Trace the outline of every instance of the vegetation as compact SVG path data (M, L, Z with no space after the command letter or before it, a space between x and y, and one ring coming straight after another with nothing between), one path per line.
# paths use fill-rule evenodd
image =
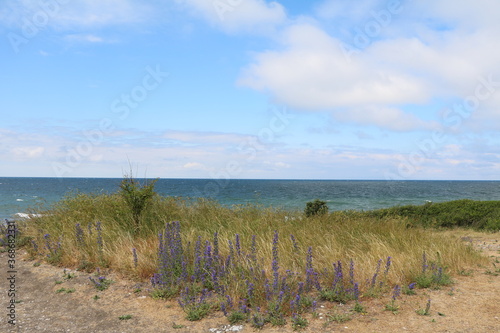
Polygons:
M322 201L318 199L315 200L310 202L306 202L306 206L304 210L306 217L309 217L317 215L322 215L328 213L328 207L325 201Z
M154 186L157 180L157 179L145 184L146 185L141 185L136 179L131 176L126 175L123 179L120 185L120 194L124 200L127 204L131 212L134 225L134 232L138 232L141 226L141 218L142 214L147 207L151 202L155 195Z
M400 293L413 294L416 288L438 287L452 283L450 275L487 262L471 246L447 234L419 226L435 226L437 222L427 223L425 214L409 213L437 207L451 209L460 203L449 206L434 204L405 210L401 207L371 212L327 212L319 200L303 212L282 210L251 205L227 207L206 199L194 200L157 196L151 182L147 204L135 212L122 186L117 194L78 194L67 197L53 206L51 210L22 226L21 233L30 240L26 248L34 258L44 257L50 263L92 271L98 268L106 268L137 280L151 280L153 288L152 297L159 299L176 298L190 320L199 320L215 311L222 311L231 323L247 321L255 328L271 325L284 325L288 322L297 330L309 325L303 314L307 312L316 313L317 302L352 303L357 312L363 312L362 299L393 294L388 310L397 311L396 300ZM97 277L90 279L97 290L105 290L112 282L98 273ZM135 181L126 180L130 186L127 193L144 190ZM349 320L347 315L340 314L333 321ZM446 213L437 211L433 221L437 221Z
M442 227L446 228L453 227L470 227L476 229L483 230L496 231L500 230L500 201L476 201L465 199L439 203L428 203L420 206L412 205L394 207L368 212L367 214L378 218L393 217L406 217L409 224L413 226L434 227Z

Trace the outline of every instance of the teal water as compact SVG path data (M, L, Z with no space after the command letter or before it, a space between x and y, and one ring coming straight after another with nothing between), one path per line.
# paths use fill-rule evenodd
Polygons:
M460 199L489 200L500 200L500 181L409 181L361 180L244 180L234 179L230 180L198 179L160 179L156 185L157 192L165 196L175 196L195 198L202 197L210 197L225 205L253 203L293 210L302 210L307 202L317 198L327 202L331 210L368 210L408 204L423 204L427 201L440 202ZM38 207L48 207L65 196L75 192L92 193L113 193L119 189L120 178L0 178L0 219L11 218L14 214L32 212Z

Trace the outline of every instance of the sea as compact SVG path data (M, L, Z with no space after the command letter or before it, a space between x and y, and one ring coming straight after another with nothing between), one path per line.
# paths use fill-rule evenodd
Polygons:
M317 199L326 201L331 211L342 210L352 210L363 211L412 204L419 205L428 202L441 202L460 199L487 200L500 200L500 181L430 181L410 180L406 181L392 180L261 180L239 179L159 179L155 185L156 192L162 195L189 198L210 198L225 206L253 204L287 210L303 210L307 202ZM117 193L122 178L58 178L0 177L0 221L7 219L15 219L30 214L40 213L62 198L79 193L106 194ZM148 180L138 179L142 183Z

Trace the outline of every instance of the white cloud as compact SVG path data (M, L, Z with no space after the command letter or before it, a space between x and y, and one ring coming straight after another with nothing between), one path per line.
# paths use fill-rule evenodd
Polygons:
M184 163L183 168L188 169L201 170L205 170L207 169L205 165L201 163L197 162L189 162L185 164Z
M12 148L11 152L16 158L21 159L32 159L40 157L44 152L45 151L44 147L23 147L17 146L19 147Z
M285 22L287 18L284 7L277 2L272 1L268 2L264 0L184 0L183 2L197 15L201 16L211 24L231 33L243 31L248 32L270 32L277 26Z
M163 134L163 139L178 141L182 143L201 145L206 145L221 144L225 145L236 146L244 140L249 138L249 136L245 135L230 133L208 132L179 131L178 131L169 131Z
M414 129L424 124L398 110L385 106L407 103L424 103L430 96L430 91L423 80L380 63L369 57L362 57L349 61L339 46L339 41L327 34L319 28L311 25L302 24L290 27L284 35L285 49L281 51L268 51L257 55L255 63L245 69L238 83L258 90L270 92L281 102L299 109L323 111L334 110L339 119L372 121L377 124L393 122L388 126L403 129ZM385 119L378 117L389 116Z
M402 2L401 11L390 19L387 26L380 27L380 33L368 38L368 43L362 47L346 43L369 22L377 23L372 12L383 10L388 6L386 2L371 0L357 1L326 1L318 7L317 14L318 19L334 19L337 24L332 28L324 22L313 24L292 24L282 31L281 45L274 49L256 53L253 62L244 68L238 82L244 86L268 93L279 102L303 111L327 111L333 113L337 120L377 126L398 131L436 128L435 123L424 120L432 111L436 117L439 110L433 110L435 101L464 99L474 94L481 78L494 77L500 81L500 71L497 64L500 57L500 22L497 14L500 9L500 3L484 0L474 3L460 3L444 0L438 1ZM497 118L500 102L492 97L483 103L471 119L492 120ZM417 105L421 111L427 109L425 116L417 111L407 112L407 107ZM485 20L478 19L484 14Z
M350 108L348 111L338 111L334 113L335 118L340 121L352 122L363 125L372 125L381 128L400 132L427 129L437 129L439 124L423 121L413 114L406 113L396 108L371 106L371 107Z
M87 0L55 1L22 0L8 3L9 9L5 8L0 12L4 23L13 26L23 26L27 20L37 26L50 27L61 30L97 28L113 25L130 24L147 21L154 13L153 6L147 3L129 0Z
M65 40L70 42L85 43L102 43L107 42L104 38L93 34L70 34L65 36Z

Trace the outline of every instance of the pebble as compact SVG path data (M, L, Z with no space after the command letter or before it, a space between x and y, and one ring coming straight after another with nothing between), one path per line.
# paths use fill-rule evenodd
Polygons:
M223 326L220 328L210 328L209 331L213 333L234 332L238 332L242 330L244 326L240 325L236 325L232 326L228 325L227 326Z

